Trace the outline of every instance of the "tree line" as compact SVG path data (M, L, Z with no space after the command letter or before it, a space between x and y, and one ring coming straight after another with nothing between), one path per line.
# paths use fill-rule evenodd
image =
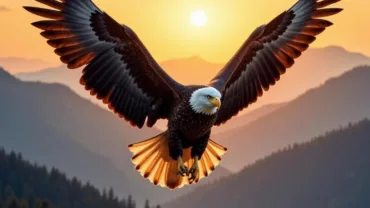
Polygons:
M120 198L115 194L113 188L100 190L89 183L83 183L75 177L69 179L66 175L55 168L49 170L44 166L36 165L24 160L21 154L13 152L7 153L4 149L0 149L0 208L136 208L136 204L132 197ZM147 200L144 208L150 208L149 200ZM155 207L160 208L160 206Z

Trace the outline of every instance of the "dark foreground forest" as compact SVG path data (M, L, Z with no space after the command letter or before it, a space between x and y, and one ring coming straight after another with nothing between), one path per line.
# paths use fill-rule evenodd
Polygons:
M24 160L21 155L13 152L7 153L2 149L0 149L0 208L88 208L136 208L135 202L130 195L127 199L121 199L117 197L112 189L100 191L89 183L83 185L77 178L68 179L65 174L56 169L48 170L47 168L32 164ZM148 200L144 208L150 208Z

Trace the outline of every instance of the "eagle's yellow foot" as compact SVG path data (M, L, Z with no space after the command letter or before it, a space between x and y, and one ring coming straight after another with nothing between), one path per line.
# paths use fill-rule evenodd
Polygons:
M189 173L188 169L183 162L182 158L180 155L177 159L178 165L178 170L177 174L181 175L182 176L189 175Z
M199 169L198 162L199 158L200 157L196 156L194 158L194 163L190 169L189 172L190 176L191 175L189 179L190 182L192 183L197 177L199 173Z

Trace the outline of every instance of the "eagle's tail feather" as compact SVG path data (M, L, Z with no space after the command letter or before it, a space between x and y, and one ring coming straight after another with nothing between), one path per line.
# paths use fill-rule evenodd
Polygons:
M142 176L154 184L171 189L180 188L185 185L191 184L187 177L183 177L177 174L177 161L172 159L169 155L168 146L168 132L166 131L154 137L139 143L129 145L129 149L133 154L132 161ZM226 148L218 144L211 140L210 139L204 153L199 162L199 174L196 179L195 183L201 179L208 176L215 168L221 160L221 156L226 152ZM183 150L183 160L186 166L190 169L195 160L191 158L191 148Z

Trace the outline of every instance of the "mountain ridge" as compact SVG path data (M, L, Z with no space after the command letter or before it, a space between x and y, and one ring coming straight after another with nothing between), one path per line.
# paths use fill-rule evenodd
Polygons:
M322 133L328 129L331 129L349 122L358 120L366 116L370 116L370 99L363 95L367 94L367 90L370 86L367 79L370 79L370 67L366 66L362 66L353 69L336 78L332 78L320 86L312 89L273 112L258 119L248 124L232 130L215 135L213 138L221 144L229 148L230 152L224 156L223 164L229 169L233 171L239 170L245 166L266 155L282 147L292 143L305 141L315 135ZM244 152L245 160L239 160L238 152ZM230 137L234 139L226 139ZM356 104L352 101L355 100Z

